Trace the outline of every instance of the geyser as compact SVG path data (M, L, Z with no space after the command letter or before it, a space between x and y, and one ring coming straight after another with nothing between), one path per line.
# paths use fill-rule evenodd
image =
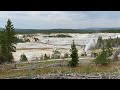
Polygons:
M85 52L86 52L91 49L94 48L97 42L97 39L91 39L88 43L85 48Z

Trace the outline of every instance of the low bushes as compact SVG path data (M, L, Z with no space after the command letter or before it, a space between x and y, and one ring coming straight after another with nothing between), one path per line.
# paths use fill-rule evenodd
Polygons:
M23 62L29 61L28 60L25 54L22 54L20 57L20 61Z

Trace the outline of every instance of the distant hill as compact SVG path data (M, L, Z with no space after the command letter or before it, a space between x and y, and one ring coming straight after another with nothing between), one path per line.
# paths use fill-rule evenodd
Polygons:
M112 28L101 28L97 27L99 28L95 27L97 28L85 28L85 30L110 30L108 29L120 30L120 27Z
M84 29L15 29L17 33L22 34L28 34L41 33L120 33L120 28L88 28ZM0 28L0 32L2 29L4 28Z
M28 34L41 33L120 33L120 29L115 29L117 28L113 29L115 28L107 28L109 29L105 28L106 29L101 28L103 29L95 29L97 30L93 29L16 29L16 32L19 33L24 33L22 34L26 33Z
M85 32L90 33L94 31L89 30L88 31L80 29L16 29L16 32L19 33L87 33Z

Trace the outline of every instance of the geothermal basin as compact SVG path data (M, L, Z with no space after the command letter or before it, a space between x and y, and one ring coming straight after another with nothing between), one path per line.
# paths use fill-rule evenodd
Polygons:
M111 37L114 38L118 36L119 38L120 34L118 33L99 33L87 34L71 33L66 33L71 36L73 37L66 37L62 38L58 37L60 38L54 37L43 37L48 34L36 34L38 35L34 36L40 40L36 42L32 41L24 43L18 43L16 46L17 51L13 53L13 54L15 61L19 61L20 59L20 55L24 53L27 56L28 60L32 60L37 57L39 58L40 57L46 53L48 55L52 55L53 52L52 51L56 49L58 49L61 53L61 55L64 55L66 53L70 53L71 44L73 40L74 40L78 50L78 54L81 55L84 51L89 52L90 47L94 47L96 43L99 36L102 36L103 40L104 39ZM57 32L56 34L58 34Z

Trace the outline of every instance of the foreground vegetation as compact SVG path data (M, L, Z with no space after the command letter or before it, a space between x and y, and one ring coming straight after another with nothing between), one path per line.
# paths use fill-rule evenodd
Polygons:
M11 64L9 65L4 65L4 70L0 70L0 78L12 78L20 76L29 76L39 74L39 75L44 74L60 74L58 73L66 74L75 73L84 74L97 73L95 74L100 73L113 73L118 72L118 68L120 68L120 61L117 61L112 63L107 66L97 66L94 64L84 65L80 64L79 66L73 68L66 66L62 66L61 68L61 66L45 67L43 66L46 66L60 63L63 64L61 63L66 63L67 65L68 61L61 60L63 61L55 61L43 62L39 62L32 64L34 63L24 63L16 64L16 65L18 69L14 69L11 68L12 65ZM34 65L36 65L40 68L36 68L30 69L32 68L26 69L24 69L24 67L29 67ZM23 69L20 69L18 68L22 68Z

